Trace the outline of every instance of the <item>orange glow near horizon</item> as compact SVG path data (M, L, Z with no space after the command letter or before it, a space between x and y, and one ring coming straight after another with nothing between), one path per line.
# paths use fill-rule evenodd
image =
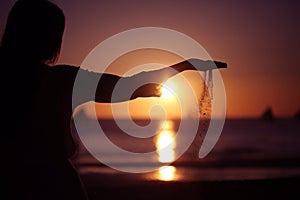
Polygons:
M168 119L181 117L182 109L178 101L183 101L177 98L178 93L182 96L188 96L181 94L187 91L183 79L175 76L163 83L162 91L162 96L158 98L157 97L149 98L139 98L132 101L113 104L94 104L97 117L110 118L130 118L148 119L150 115L153 118L167 117ZM144 71L154 70L164 66L169 66L184 60L181 57L171 52L157 49L142 49L129 52L121 56L112 62L107 69L106 73L110 73L122 76L125 74L126 76L130 76L139 72ZM185 105L185 108L192 104L186 103L181 103ZM128 112L124 112L124 108L128 108ZM93 110L87 110L87 113L91 113ZM112 116L112 108L114 111L114 116ZM143 66L142 69L138 67Z

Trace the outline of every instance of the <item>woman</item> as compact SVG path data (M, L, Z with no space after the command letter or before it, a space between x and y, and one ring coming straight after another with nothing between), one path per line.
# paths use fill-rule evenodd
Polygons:
M13 199L87 199L79 177L69 159L75 153L75 146L70 131L70 122L72 115L72 92L74 81L79 70L89 80L95 79L99 75L73 66L56 66L55 62L59 55L64 29L65 20L64 15L60 8L46 0L34 1L20 0L14 5L9 14L4 34L1 42L0 59L2 74L10 79L1 79L2 101L2 113L5 117L3 124L3 130L10 130L2 133L1 146L5 163L2 167L1 179L6 188L0 193ZM111 74L102 74L97 89L95 98L87 96L79 100L78 104L88 101L107 102L112 102L112 91L118 81L123 81L124 85L133 84L138 80L147 78L157 83L162 83L172 76L185 70L196 70L190 62L196 63L203 70L207 70L212 61L204 61L193 59L156 71L140 73L130 77L121 77ZM134 92L130 99L141 97L154 97L160 95L159 84L148 84L140 87ZM113 102L127 101L125 97L119 95ZM215 62L220 67L227 67L224 63Z

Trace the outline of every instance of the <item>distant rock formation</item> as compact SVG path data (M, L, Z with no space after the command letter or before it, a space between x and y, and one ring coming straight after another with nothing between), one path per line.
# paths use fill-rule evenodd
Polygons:
M296 112L293 118L296 119L300 119L300 110L297 111L299 112Z
M273 112L271 108L267 108L265 112L262 114L261 119L267 120L271 120L275 118L274 117Z

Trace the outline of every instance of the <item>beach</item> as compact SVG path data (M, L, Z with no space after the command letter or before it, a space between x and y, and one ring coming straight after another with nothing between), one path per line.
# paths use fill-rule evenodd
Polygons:
M283 178L281 179L253 180L223 181L210 181L188 182L162 182L158 181L129 183L128 186L113 186L99 185L99 182L90 183L91 179L87 179L87 192L91 200L104 199L139 199L143 200L164 199L180 200L183 199L206 199L210 200L221 199L276 199L299 199L300 195L298 190L300 185L300 178Z

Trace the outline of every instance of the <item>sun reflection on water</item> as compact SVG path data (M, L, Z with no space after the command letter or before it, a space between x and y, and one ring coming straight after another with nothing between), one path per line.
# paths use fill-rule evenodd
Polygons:
M158 157L159 161L163 163L168 163L174 161L175 157L175 151L174 153L175 144L174 137L172 132L168 130L163 130L165 131L160 132L158 137L156 145L157 149Z
M165 121L162 127L162 129L158 135L156 141L156 150L158 154L158 158L159 162L164 163L170 163L174 161L175 159L175 149L176 145L175 138L175 134L173 130L173 122L171 121ZM159 168L158 173L158 177L156 177L160 180L166 181L170 181L175 179L175 175L176 169L174 166L163 166Z
M164 167L160 167L158 171L158 179L160 180L167 181L171 181L175 179L175 175L176 169L174 166L162 166Z

